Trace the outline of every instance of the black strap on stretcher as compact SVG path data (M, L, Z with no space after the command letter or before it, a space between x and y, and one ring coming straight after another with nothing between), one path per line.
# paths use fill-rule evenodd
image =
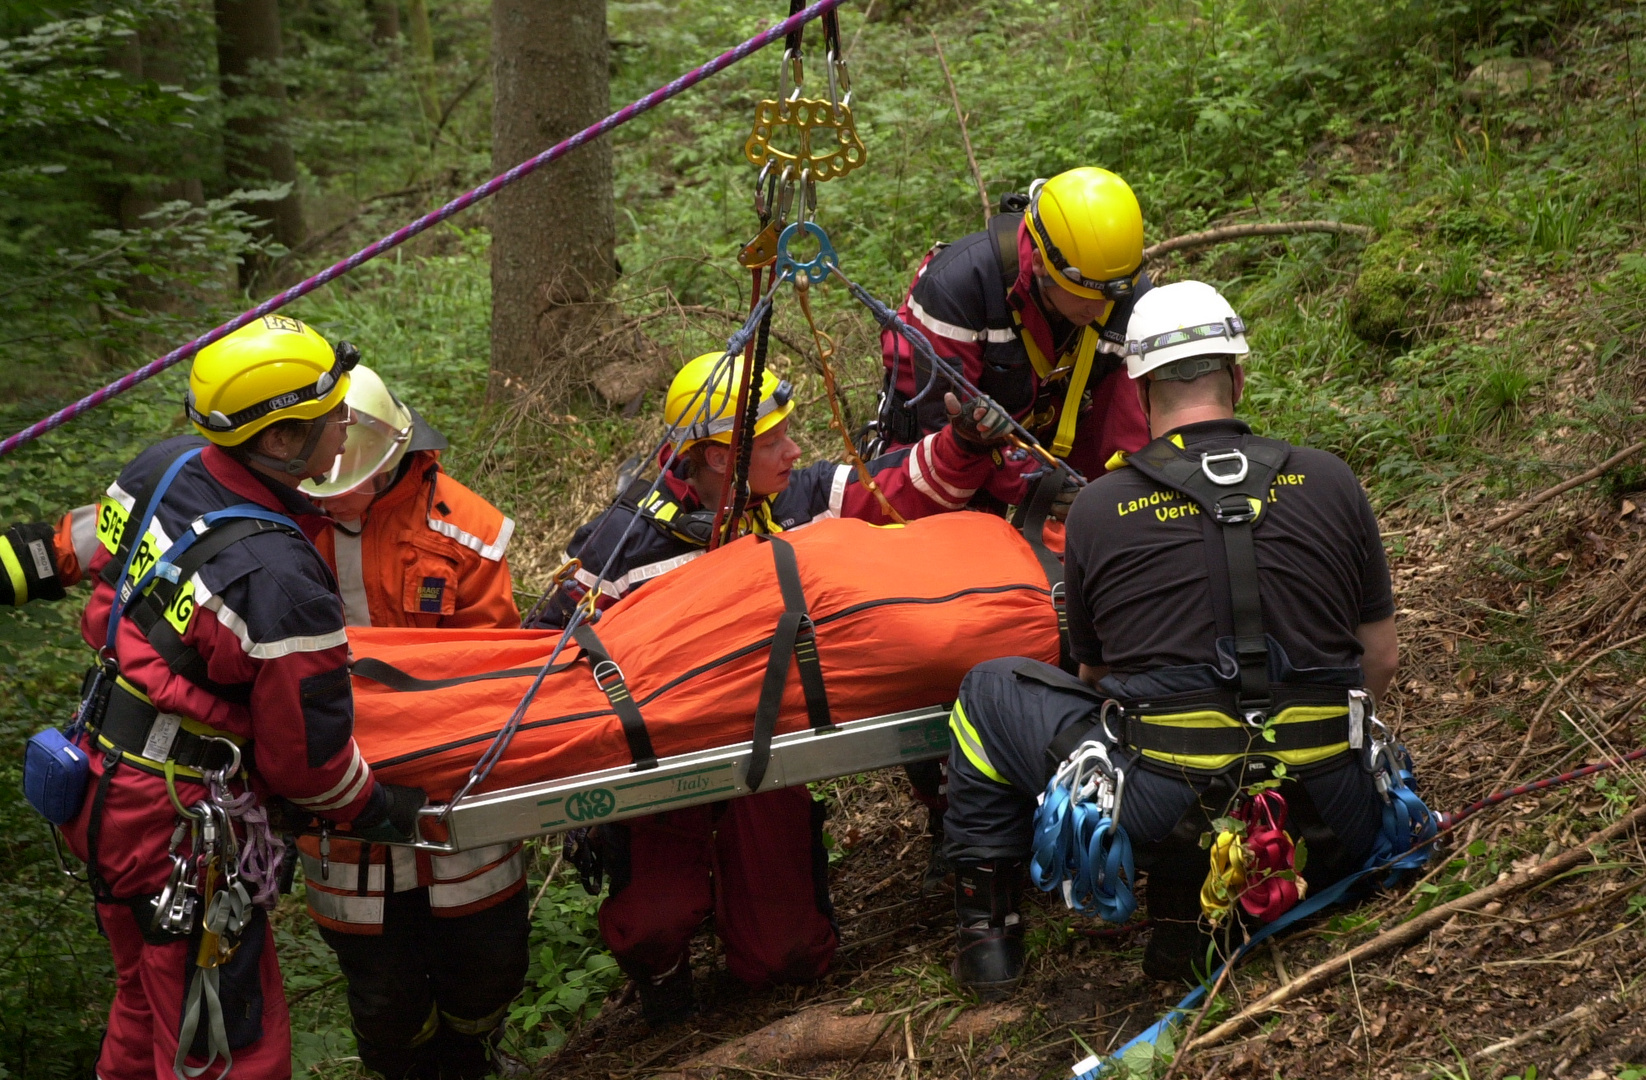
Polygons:
M1057 497L1061 492L1069 475L1068 470L1061 466L1044 474L1027 499L1017 508L1011 524L1022 533L1046 576L1057 621L1059 640L1059 668L1073 675L1078 673L1078 665L1072 657L1066 605L1066 585L1063 560L1045 546L1043 531Z
M791 657L798 668L811 728L815 731L833 730L833 725L816 644L815 628L809 614L793 547L787 541L772 535L760 534L759 539L771 545L778 582L785 606L774 633L753 727L753 744L745 781L750 791L758 791L770 761L770 750L789 670Z
M1128 463L1144 475L1192 499L1203 512L1213 603L1218 606L1221 595L1229 598L1228 616L1239 669L1239 707L1245 716L1268 717L1273 706L1253 530L1267 503L1274 477L1284 465L1292 447L1284 442L1245 434L1233 451L1194 453L1182 450L1166 439L1156 439L1128 459ZM1236 464L1245 474L1238 482L1219 482L1214 476L1231 477ZM1218 588L1221 575L1226 588Z
M580 621L573 631L573 639L583 650L590 662L595 683L604 692L620 721L636 768L640 770L655 768L658 763L642 715L627 685L622 671L591 626Z
M419 678L378 658L362 657L349 664L351 675L383 685L396 692L421 692L437 690L479 681L537 676L543 670L538 667L519 668L434 680ZM554 675L573 666L578 662L574 660L554 665L546 674Z

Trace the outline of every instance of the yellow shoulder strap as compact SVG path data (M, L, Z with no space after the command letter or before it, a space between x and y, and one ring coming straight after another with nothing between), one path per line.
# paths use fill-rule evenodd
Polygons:
M1068 389L1060 411L1058 425L1050 452L1063 459L1070 452L1077 425L1081 401L1093 367L1095 356L1101 336L1095 325L1089 325L1083 329L1077 350L1074 365L1068 381Z

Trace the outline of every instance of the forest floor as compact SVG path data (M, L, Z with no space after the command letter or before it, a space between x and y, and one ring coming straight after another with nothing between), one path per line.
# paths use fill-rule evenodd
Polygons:
M1115 163L1144 199L1151 241L1223 222L1329 217L1373 226L1377 243L1316 236L1231 243L1154 267L1157 281L1196 277L1219 284L1254 328L1246 416L1259 431L1334 451L1357 469L1377 508L1394 577L1403 666L1383 713L1414 754L1425 800L1440 811L1646 742L1646 454L1498 528L1496 514L1646 437L1646 238L1634 69L1643 71L1643 9L1632 2L1488 4L1528 35L1460 42L1454 25L1361 49L1356 20L1418 18L1395 0L1325 6L1044 3L899 3L852 44L871 165L821 196L847 271L893 301L930 240L976 229L979 217L927 23L943 36L993 194L1086 160ZM1003 1012L959 1042L942 1031L974 1008L947 974L953 935L950 899L917 894L927 852L925 816L895 772L822 783L842 944L835 971L814 986L747 992L725 975L711 931L699 939L700 1015L653 1034L601 951L588 898L548 837L535 851L532 971L503 1043L525 1076L589 1080L649 1077L789 1016L832 1010L891 1019L872 1053L719 1067L725 1077L879 1080L1054 1080L1087 1054L1119 1046L1182 996L1141 976L1142 930L1111 937L1037 892L1029 902L1029 976ZM647 117L618 139L621 295L590 370L487 398L488 274L484 210L363 268L293 308L293 313L362 347L372 365L453 440L446 466L518 520L510 558L523 609L546 583L573 528L610 500L619 463L649 447L661 430L657 392L675 362L723 341L744 298L728 257L749 227L741 146L751 103L775 73L775 62ZM1637 832L1597 847L1561 876L1449 920L1414 945L1370 959L1182 1062L1176 1076L1646 1079L1646 837ZM81 893L63 885L7 762L0 840L0 1078L85 1075L106 1013L110 973ZM1255 954L1221 989L1202 1031L1327 958L1570 849L1643 803L1646 770L1637 765L1508 802L1469 820L1413 885L1322 917ZM89 499L141 443L182 431L179 371L9 459L0 520L46 520ZM297 279L469 184L485 161L482 116L463 145L469 172L409 183L391 154L342 178L306 158L317 240L275 275ZM69 709L84 660L73 604L0 612L0 731L14 744ZM294 1019L295 1071L319 1080L357 1080L360 1072L335 961L303 913L300 889L274 918ZM612 6L619 101L651 88L765 16L713 0ZM880 378L874 326L833 290L817 299L822 325L836 340L847 408L865 419ZM838 456L805 327L789 303L778 310L774 366L796 383L807 453ZM1550 62L1553 79L1536 93L1473 102L1461 90L1474 63L1513 51ZM592 393L596 360L651 363L649 391L629 411ZM1067 81L1040 80L1035 67L1116 72L1099 111ZM8 432L63 402L56 398L0 403ZM1304 36L1332 60L1286 55L1287 75L1265 58ZM1036 60L1013 71L995 61L1006 42ZM1160 1080L1171 1066L1144 1056L1128 1071ZM484 19L469 12L471 44L483 53ZM1152 157L1127 131L1155 132Z

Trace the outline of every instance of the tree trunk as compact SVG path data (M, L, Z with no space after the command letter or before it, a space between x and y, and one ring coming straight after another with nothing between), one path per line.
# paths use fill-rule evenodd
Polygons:
M439 121L439 107L434 88L434 51L427 7L425 0L408 0L408 22L409 36L412 46L416 88L424 118L429 132Z
M375 42L382 44L393 44L400 36L400 14L398 0L369 0L369 9L373 26L372 37Z
M582 376L580 348L605 313L602 302L616 275L611 150L609 140L599 139L501 192L495 199L492 221L492 390L551 375L561 386ZM494 86L493 167L499 173L599 119L610 109L606 0L492 0Z
M228 115L225 143L225 170L231 182L251 187L287 182L294 186L279 202L259 204L256 212L270 216L268 234L286 247L294 247L304 239L305 229L296 184L297 176L294 152L282 129L288 99L277 69L282 56L280 15L277 0L215 0L219 77Z
M198 206L205 201L200 177L201 153L195 139L185 138L156 154L134 145L132 153L120 156L121 167L130 177L119 192L117 215L121 229L136 229L150 223L142 219L164 203L183 199ZM150 81L162 85L186 85L190 44L183 20L159 14L144 24L136 34L126 38L110 55L110 65L135 81Z

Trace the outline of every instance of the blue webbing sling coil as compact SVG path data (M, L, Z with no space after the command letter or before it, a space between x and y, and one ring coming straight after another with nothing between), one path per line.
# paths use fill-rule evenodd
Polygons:
M1058 768L1041 797L1035 816L1030 875L1035 885L1047 893L1061 888L1066 905L1072 910L1120 925L1137 910L1132 884L1136 875L1130 839L1119 823L1124 794L1125 772L1113 763L1104 744L1095 740L1082 743Z

